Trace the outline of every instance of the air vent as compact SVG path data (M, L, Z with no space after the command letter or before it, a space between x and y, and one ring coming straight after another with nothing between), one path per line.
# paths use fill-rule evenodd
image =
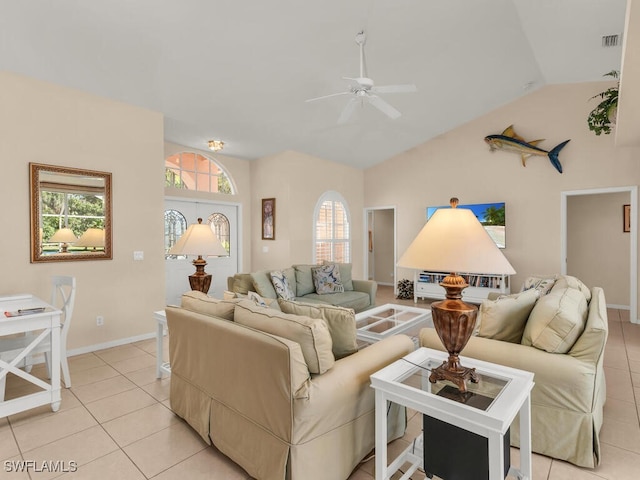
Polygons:
M620 35L619 34L616 34L612 35L608 35L602 36L602 47L606 48L618 46L619 44L620 39Z

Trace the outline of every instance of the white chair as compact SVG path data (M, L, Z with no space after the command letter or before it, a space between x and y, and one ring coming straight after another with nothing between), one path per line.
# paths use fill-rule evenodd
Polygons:
M62 311L61 319L60 346L60 361L65 387L70 388L71 382L67 356L67 338L73 312L76 290L76 278L69 276L52 276L52 294L50 304ZM10 361L30 344L33 339L34 334L31 332L19 337L0 339L0 358L6 361ZM28 372L31 368L32 355L39 354L44 354L48 375L51 379L50 337L47 337L36 346L25 360L25 367ZM0 401L4 400L5 378L0 381Z

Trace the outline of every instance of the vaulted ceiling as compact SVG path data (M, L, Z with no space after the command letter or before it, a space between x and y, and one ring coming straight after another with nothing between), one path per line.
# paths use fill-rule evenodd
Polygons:
M640 81L639 61L625 41L633 40L638 51L638 32L625 31L626 0L330 0L316 1L276 0L243 2L231 0L108 0L98 1L66 0L0 0L0 68L164 113L166 140L204 150L209 139L223 139L226 154L250 160L286 150L296 150L363 169L415 146L547 84L603 80L604 73L621 68L623 56L632 58L622 71L621 95L632 80ZM357 109L344 125L336 123L349 97L345 95L308 103L306 99L348 90L350 84L342 76L358 77L359 59L355 36L363 29L367 36L365 48L368 73L377 85L415 83L418 92L379 95L403 114L394 121L368 103ZM602 36L620 35L619 45L603 48ZM638 141L638 129L624 134ZM619 116L633 115L621 107Z

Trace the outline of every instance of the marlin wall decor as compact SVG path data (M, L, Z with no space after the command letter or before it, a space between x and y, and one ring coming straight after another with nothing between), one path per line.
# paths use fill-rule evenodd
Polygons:
M526 168L526 159L532 156L547 156L552 164L560 174L562 172L562 166L558 158L559 152L571 139L567 140L559 144L550 151L546 151L536 146L545 139L540 139L528 142L515 133L512 124L500 134L486 136L484 140L490 147L490 151L501 150L510 151L520 154L522 161L522 165Z

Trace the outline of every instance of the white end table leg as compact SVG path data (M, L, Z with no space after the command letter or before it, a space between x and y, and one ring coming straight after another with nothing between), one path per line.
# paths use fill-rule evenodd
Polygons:
M162 376L162 371L161 367L163 362L163 346L164 326L161 321L157 321L156 344L156 378L161 380Z
M532 478L531 451L531 426L530 403L530 394L529 394L520 409L520 466L521 478L529 480Z
M504 478L503 472L504 464L503 436L498 434L493 433L488 437L489 471L489 480L500 480Z
M387 473L387 419L386 414L387 408L387 402L384 393L377 389L375 392L375 468L376 480L387 480Z

